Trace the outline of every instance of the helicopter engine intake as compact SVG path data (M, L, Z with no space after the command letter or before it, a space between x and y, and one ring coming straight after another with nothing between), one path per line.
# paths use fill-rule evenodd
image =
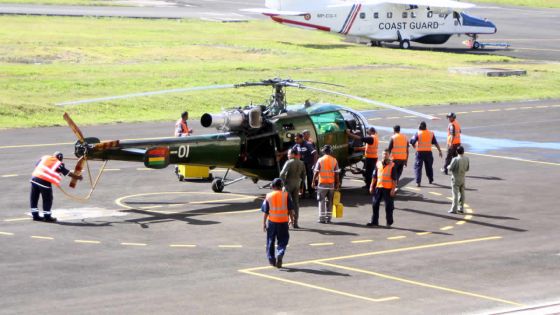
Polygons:
M261 109L257 107L243 110L241 109L230 110L217 114L206 113L201 116L201 125L206 128L214 127L220 130L225 130L240 129L243 127L248 127L254 129L260 128L262 125Z

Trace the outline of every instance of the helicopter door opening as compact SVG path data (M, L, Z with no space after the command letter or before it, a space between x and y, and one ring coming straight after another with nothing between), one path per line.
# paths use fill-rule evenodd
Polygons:
M327 144L332 146L334 154L338 161L347 161L348 153L347 147L348 145L346 131L346 124L342 115L339 111L332 111L334 112L329 112L311 115L311 119L315 126L317 134L317 147L319 150L322 146Z

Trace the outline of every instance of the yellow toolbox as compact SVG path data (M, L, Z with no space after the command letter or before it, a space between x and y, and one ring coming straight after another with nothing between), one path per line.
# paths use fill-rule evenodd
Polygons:
M211 179L211 173L210 175L209 167L205 166L183 165L178 165L178 176L180 181L183 181L185 179L197 178L202 179Z

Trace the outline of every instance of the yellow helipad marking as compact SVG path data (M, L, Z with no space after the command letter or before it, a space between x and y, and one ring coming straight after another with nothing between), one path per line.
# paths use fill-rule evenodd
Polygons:
M354 294L324 287L310 284L298 281L290 280L279 277L268 275L263 274L251 271L252 270L239 270L239 272L245 273L251 275L265 278L279 281L292 284L310 288L332 293L349 297L368 301L373 302L383 302L400 299L399 297L393 296L382 298L372 298Z
M170 244L169 247L176 248L192 248L197 247L197 245L191 244Z
M15 235L13 234L15 233L7 232L0 232L0 235L11 236Z
M500 109L490 109L487 111L492 112L497 112L502 110Z
M499 158L504 159L517 161L524 162L539 164L550 165L556 166L560 166L560 163L548 162L531 160L520 158L504 156L491 155L487 154L475 153L469 152L465 154L488 157Z
M471 111L471 113L482 113L486 111L484 110L475 110Z
M466 221L462 220L455 223L458 225L462 225L466 223Z
M539 106L534 106L537 108L542 109L543 108L547 108L551 106L545 105L541 105Z
M471 220L472 219L472 215L465 215L464 218L466 220Z
M527 106L523 107L520 107L520 109L532 109L535 107L531 106Z
M141 171L153 171L156 169L148 168L136 168L136 170Z
M4 175L0 176L3 178L16 177L20 175L16 174L6 174L8 175Z
M240 245L218 245L219 248L241 248L244 246Z
M31 218L29 217L22 217L20 218L5 219L2 221L7 222L22 221L27 220L31 220Z
M351 241L351 243L369 243L374 241L372 240L353 240L355 241Z
M517 110L519 109L515 107L512 107L504 109L507 111Z
M332 242L327 242L323 243L311 243L308 245L313 246L325 246L334 245L334 243Z
M90 240L74 240L75 243L92 244L98 244L102 243L100 241Z
M409 190L416 191L420 191L421 189L413 187L405 186L404 188Z
M464 210L468 213L473 213L473 210L471 208L467 208Z
M437 192L429 192L430 194L438 196L442 196L442 194Z
M433 232L426 231L424 232L417 232L416 234L421 236L430 234Z
M189 204L204 204L221 202L230 201L240 200L249 199L255 199L258 197L252 196L246 196L244 197L240 197L224 199L212 200L201 201L189 202Z
M54 238L53 237L43 236L31 236L31 238L38 239L50 240L54 240Z
M336 268L370 275L396 281L410 284L434 289L453 293L463 295L494 301L517 306L523 306L525 305L516 302L480 294L436 285L431 284L407 279L384 274L361 269L344 266L330 263L320 262L315 262L321 265L328 266Z
M454 199L451 197L446 197L447 199L452 201Z
M386 239L391 240L395 240L407 238L405 237L407 236L401 235L397 236L389 237Z
M122 244L120 245L127 246L147 246L147 244L145 243L133 243L127 242L123 242L119 244Z
M449 230L455 228L452 226L446 226L441 228L439 229L443 231Z

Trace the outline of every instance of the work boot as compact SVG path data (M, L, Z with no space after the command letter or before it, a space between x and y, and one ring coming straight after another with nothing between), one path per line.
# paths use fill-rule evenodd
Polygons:
M43 221L51 223L53 223L57 222L57 219L56 218L49 215L47 216L46 214L43 219Z
M276 267L276 260L274 259L269 259L269 264L272 266Z
M278 268L282 268L282 262L283 256L278 256L277 258L276 267Z

